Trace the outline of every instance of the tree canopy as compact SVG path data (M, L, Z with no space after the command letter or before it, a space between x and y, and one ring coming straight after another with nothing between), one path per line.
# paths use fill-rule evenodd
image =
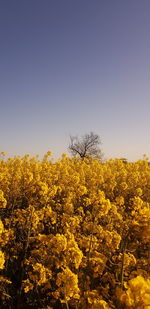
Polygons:
M70 136L69 152L70 152L72 156L79 155L82 159L90 156L96 158L101 159L102 157L102 153L100 147L101 141L99 135L96 134L92 132L88 133L90 134L86 134L80 137L80 138L77 136Z

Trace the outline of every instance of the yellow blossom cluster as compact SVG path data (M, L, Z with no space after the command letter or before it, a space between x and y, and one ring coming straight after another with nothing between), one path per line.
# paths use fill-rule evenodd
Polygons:
M116 159L103 162L88 157L82 160L78 158L70 158L65 155L59 160L55 162L51 158L51 152L48 152L41 161L37 156L32 158L28 155L5 159L5 154L3 153L0 160L0 308L35 308L42 309L46 308L69 309L145 309L150 308L150 285L149 281L150 249L149 245L150 239L150 165L147 157L134 163Z
M124 291L119 290L118 293L120 299L126 306L126 308L131 309L129 308L144 309L150 308L150 280L145 280L142 276L138 276L133 279L129 280L129 282L125 284L125 286L126 290Z

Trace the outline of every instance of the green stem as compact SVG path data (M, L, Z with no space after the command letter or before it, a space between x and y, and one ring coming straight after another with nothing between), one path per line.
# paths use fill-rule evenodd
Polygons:
M124 269L125 255L127 244L128 238L128 234L124 242L122 256L121 271L120 279L121 283L121 288L123 288L124 278Z
M66 308L69 309L68 301L66 299Z

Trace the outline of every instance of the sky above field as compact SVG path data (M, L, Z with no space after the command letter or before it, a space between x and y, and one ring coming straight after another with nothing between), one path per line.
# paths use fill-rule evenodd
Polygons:
M5 151L7 155L38 154L42 156L50 149L53 153L54 158L59 158L62 153L68 153L69 135L83 135L92 131L100 136L102 143L101 147L106 159L113 157L124 157L133 161L142 158L145 153L150 157L150 21L150 0L38 0L0 0L0 7L0 151Z

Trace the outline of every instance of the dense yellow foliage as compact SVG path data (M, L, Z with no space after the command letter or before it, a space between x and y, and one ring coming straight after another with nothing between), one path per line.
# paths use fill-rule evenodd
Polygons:
M52 153L48 152L41 161L38 157L30 158L28 154L22 158L18 157L0 160L0 272L0 308L38 308L44 309L48 308L85 309L108 309L112 308L121 309L150 309L150 287L149 274L150 254L149 250L150 236L150 165L147 158L133 163L128 163L118 159L101 162L95 159L89 158L82 160L78 158L69 158L64 154L61 160L54 163L49 157Z

